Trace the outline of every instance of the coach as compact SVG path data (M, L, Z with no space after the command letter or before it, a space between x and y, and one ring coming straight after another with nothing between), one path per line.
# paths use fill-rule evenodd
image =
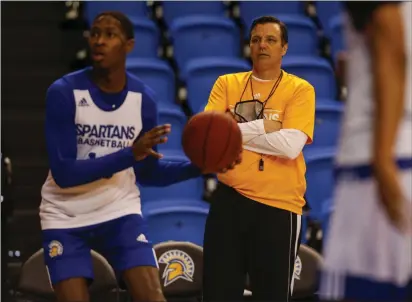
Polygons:
M304 145L312 142L314 126L315 94L313 86L304 80L281 69L282 57L286 54L288 47L288 35L286 25L274 17L264 16L253 21L250 31L250 45L253 71L223 75L218 78L212 90L205 110L214 110L224 112L230 112L237 121L242 132L244 148L242 162L233 169L218 175L219 184L211 199L211 208L207 219L204 238L204 301L242 301L246 273L250 275L253 297L261 301L289 301L293 288L293 268L300 241L301 217L306 187L305 174L306 167L302 151Z

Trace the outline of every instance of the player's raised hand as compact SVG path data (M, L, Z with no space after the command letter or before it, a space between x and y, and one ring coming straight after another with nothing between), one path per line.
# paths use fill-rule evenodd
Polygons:
M167 135L171 130L171 124L160 125L155 127L141 136L138 140L136 140L133 145L132 148L136 161L142 160L148 156L152 156L156 158L162 158L163 155L153 150L153 146L167 142Z

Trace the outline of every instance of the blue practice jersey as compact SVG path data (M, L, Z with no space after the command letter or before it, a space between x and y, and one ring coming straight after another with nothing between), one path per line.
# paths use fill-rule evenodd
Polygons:
M40 214L43 229L80 227L99 223L127 215L141 213L140 193L135 181L141 184L158 186L167 185L200 175L198 169L188 162L182 163L168 162L149 157L142 161L135 162L131 146L139 136L158 125L157 106L152 91L137 78L127 73L127 84L120 93L103 93L91 80L90 73L91 69L85 69L80 71L66 75L52 84L47 91L46 103L46 139L50 170L42 189L42 200L40 208Z

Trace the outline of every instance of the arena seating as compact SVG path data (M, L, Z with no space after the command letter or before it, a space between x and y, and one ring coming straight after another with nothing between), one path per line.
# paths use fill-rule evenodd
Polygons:
M153 246L159 265L159 273L164 294L168 301L200 301L202 289L203 255L202 247L192 242L171 240L159 242ZM48 273L44 264L43 249L40 249L25 262L21 271L16 297L22 301L42 302L54 301L54 293L49 280ZM295 262L293 300L298 301L315 301L316 294L318 287L317 274L322 262L320 254L308 246L302 244L298 252L298 256ZM130 295L125 289L123 283L118 281L109 263L97 252L91 251L93 262L94 279L89 288L91 296L91 301L109 302L127 301L131 299ZM249 278L245 275L245 290L244 294L247 301L253 298L253 290L249 282Z
M336 58L339 52L345 49L344 41L343 36L343 17L340 15L336 15L330 19L326 32L327 36L331 39L331 47L332 57L335 62Z
M248 41L249 27L254 18L263 15L274 15L284 21L289 31L289 49L282 66L285 70L309 81L315 87L317 102L314 141L313 145L305 147L304 153L307 159L307 175L308 189L307 198L312 209L309 214L312 219L322 219L322 204L331 196L333 187L332 178L333 158L336 147L343 107L342 103L337 101L340 91L334 72L334 62L338 53L343 50L341 6L338 2L316 2L314 6L305 1L252 2L242 1L230 4L217 1L188 2L170 1L158 2L152 7L143 5L144 2L118 2L110 7L110 2L87 2L85 18L89 23L99 11L114 9L122 11L132 18L135 25L136 43L136 51L131 53L127 62L128 70L146 82L153 90L158 102L160 122L172 123L173 131L168 143L158 148L167 155L180 157L183 153L181 149L181 134L187 120L179 104L183 103L192 114L202 111L207 100L211 89L219 75L250 70L250 64L247 52L242 55L242 46ZM162 224L161 220L165 218L166 224L182 224L181 215L199 217L199 212L191 211L165 216L162 208L192 203L190 207L200 206L200 213L206 209L201 202L202 188L200 179L160 189L142 186L142 196L146 209L151 212L157 223ZM159 235L159 239L185 238L184 232L190 228L173 228ZM329 52L322 48L321 42L327 39ZM193 239L201 245L201 238ZM193 232L186 236L192 238ZM172 235L175 230L179 235Z
M337 95L336 80L334 76L334 73L332 68L326 59L318 57L306 56L290 56L286 55L282 62L282 66L286 71L305 79L311 83L315 87L316 98L323 98L336 99Z
M141 79L147 85L151 88L158 102L160 107L177 107L175 102L176 92L175 74L169 64L164 61L157 58L150 59L148 58L141 58L137 57L128 59L127 64L128 71Z
M35 302L40 301L55 301L54 291L51 285L48 272L44 262L44 250L40 249L27 260L22 266L18 283L15 295L18 301L31 301ZM119 289L115 274L112 268L104 257L94 251L91 251L91 257L93 262L94 280L89 289L92 301L107 302L118 300Z
M315 26L309 17L297 15L288 15L272 14L274 15L284 22L287 27L288 31L288 51L287 56L303 55L310 56L318 56L319 51L318 49L319 39L317 35ZM246 33L249 35L249 32Z
M306 161L307 171L306 175L307 181L307 186L306 197L311 207L310 216L315 219L321 220L322 208L323 203L332 197L334 184L333 170L334 164L335 148L321 147L323 148L316 148L304 150L304 154Z
M192 59L187 65L183 75L186 80L187 90L187 99L188 105L194 113L202 111L205 103L209 96L211 88L218 77L226 73L244 72L250 70L251 66L246 60L237 58L205 57L207 58Z
M313 143L305 147L306 150L316 148L329 147L333 147L337 146L339 135L340 125L343 113L343 104L333 100L323 99L317 99L315 111L316 116L315 120L314 139Z
M240 18L245 26L249 26L253 20L257 17L264 15L272 14L275 16L279 14L287 14L301 16L305 16L305 7L306 3L303 1L241 1L239 3L240 14Z
M91 1L84 4L84 20L89 24L99 12L107 10L119 10L128 15L133 22L136 36L135 50L130 54L127 63L128 70L144 81L153 91L158 102L160 122L172 123L173 132L167 143L158 148L167 155L165 159L182 160L181 135L188 115L202 111L212 87L219 75L250 70L249 54L243 51L244 44L248 37L248 28L254 18L263 15L274 15L285 21L289 29L289 49L282 66L286 71L306 79L315 87L317 100L314 145L305 147L304 152L307 163L307 199L311 208L309 216L313 219L323 222L324 229L333 208L331 204L333 185L333 162L342 114L342 103L337 99L340 95L335 75L334 64L337 54L345 48L342 36L342 22L340 3L317 1L313 5L305 1L234 1L230 3L215 1L182 2L174 1L147 2L143 1ZM190 254L197 266L193 279L201 272L198 259L202 252L204 226L210 204L202 200L204 180L200 178L163 188L141 187L142 209L149 224L151 240L156 243L155 250L159 258L168 250L182 250ZM52 293L44 266L42 249L25 262L22 269L18 292L20 296L50 298ZM316 268L321 261L317 253L303 244L299 253L301 264L301 279L296 282L296 299L306 297L316 291ZM104 301L117 295L117 284L109 265L98 254L92 253L97 277L90 290L106 294L106 298L99 296L96 301ZM165 293L173 297L180 294L199 296L199 281L185 282L182 278L169 286L164 286ZM162 281L165 285L163 275L165 263L160 262ZM302 241L306 240L304 231ZM165 243L171 240L178 242Z
M148 223L148 234L152 242L157 243L173 240L178 241L188 241L203 247L203 237L206 220L208 212L208 204L203 201L195 199L169 198L163 200L159 200L143 203L142 211Z
M233 58L240 56L240 33L234 22L229 19L224 17L208 16L200 16L195 15L178 18L171 24L170 33L173 49L174 57L179 68L184 70L189 61L196 58L212 57ZM200 47L192 47L197 44Z
M315 5L316 11L316 15L320 22L323 29L327 28L331 19L335 17L341 13L342 7L342 3L339 1L316 1Z
M201 1L197 2L193 1L164 1L162 4L163 18L167 26L171 26L172 23L179 18L189 16L210 16L225 17L226 9L224 3L219 1Z

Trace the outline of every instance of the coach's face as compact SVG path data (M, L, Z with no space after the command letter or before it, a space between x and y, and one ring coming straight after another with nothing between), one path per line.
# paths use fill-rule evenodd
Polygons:
M275 23L267 23L265 24L257 24L252 31L250 40L251 58L254 65L262 65L262 64L270 66L273 65L280 64L282 57L286 54L287 48L287 44L283 44L281 29L279 25Z
M126 56L132 49L134 45L134 39L127 39L120 22L111 16L102 16L93 23L90 31L89 44L91 52L91 58L93 62L93 65L102 68L111 68L123 65L125 64Z

